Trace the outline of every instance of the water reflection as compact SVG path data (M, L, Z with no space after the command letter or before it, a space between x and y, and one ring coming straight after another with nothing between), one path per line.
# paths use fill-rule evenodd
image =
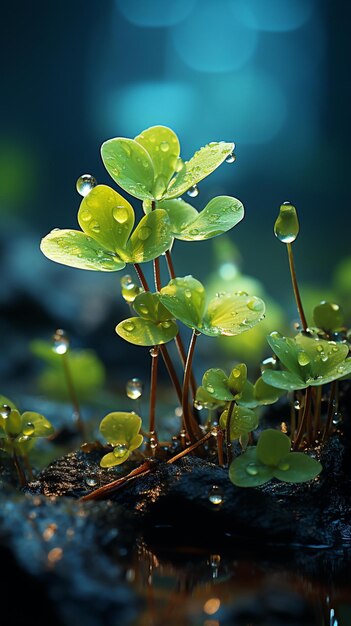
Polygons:
M179 547L174 551L164 546L152 548L141 540L135 551L132 561L125 570L125 576L140 598L143 606L137 619L132 626L163 626L167 625L188 626L349 626L351 613L351 597L348 584L349 575L341 582L333 573L342 571L342 554L307 549L305 557L275 552L271 558L267 555L254 560L248 545L246 558L242 553L237 559L227 553L210 553L200 548ZM294 564L300 560L300 567Z

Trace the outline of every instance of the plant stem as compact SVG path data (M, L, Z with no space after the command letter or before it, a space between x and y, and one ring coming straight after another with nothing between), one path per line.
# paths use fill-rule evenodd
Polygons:
M217 448L218 462L220 466L224 467L223 443L223 430L218 428L217 433Z
M26 469L28 473L29 478L31 481L34 480L34 477L31 464L29 458L28 454L24 454L23 457L24 464Z
M298 449L306 429L310 415L312 389L310 386L306 388L305 399L304 405L303 414L299 423L297 432L296 437L294 440L293 447L294 451Z
M169 274L171 279L175 279L176 277L175 271L171 254L170 250L167 250L165 254L166 260L167 265Z
M85 427L82 418L78 399L74 385L70 367L68 357L68 352L62 354L62 361L66 383L69 394L72 404L74 413L74 417L77 428L84 439L85 435Z
M103 499L108 497L116 491L126 483L131 481L139 476L143 476L150 473L151 469L156 468L156 464L153 459L148 459L140 466L131 471L130 473L103 486L96 489L87 495L80 498L81 501L96 500Z
M154 346L151 350L152 353L151 358L151 369L150 392L149 417L149 430L150 434L155 435L155 414L156 402L157 380L158 362L159 350L159 346Z
M317 439L321 429L321 407L322 389L322 385L313 388L315 392L314 399L314 416L313 420L314 422L314 426L313 439Z
M13 458L14 464L16 469L20 484L20 487L24 487L27 483L27 481L21 464L16 452L13 452Z
M172 382L178 398L180 405L182 402L182 391L181 386L179 381L172 361L169 355L167 348L165 344L161 344L159 347L163 360L168 372L170 378Z
M213 436L211 432L207 432L203 437L192 444L167 461L167 464L172 464L181 458L192 452L194 450L200 446L212 436Z
M301 324L304 332L308 327L301 299L297 281L294 260L291 243L287 243L287 247L289 263L291 277L294 294L299 315L301 320Z
M337 391L337 382L335 379L331 384L330 391L327 416L322 441L323 443L327 439L331 427L333 415L335 411L335 403Z
M143 272L139 264L138 263L134 263L134 268L138 277L139 280L145 292L146 291L150 291L147 281Z
M183 385L182 400L182 406L184 427L186 431L188 437L192 443L196 443L196 436L194 435L193 428L194 420L192 420L189 411L189 405L188 401L190 381L192 364L193 358L197 337L200 333L194 328L189 345L188 354L185 366L184 373Z
M228 466L231 464L232 460L232 453L231 430L231 423L235 407L235 400L231 400L228 410L226 425L226 442L227 458L227 462Z

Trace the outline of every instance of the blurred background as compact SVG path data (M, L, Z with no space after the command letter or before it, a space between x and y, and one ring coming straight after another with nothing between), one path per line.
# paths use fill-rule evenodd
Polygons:
M222 349L230 360L268 356L263 337L270 330L291 328L296 319L284 245L274 238L273 227L280 204L288 200L298 207L301 231L295 246L297 273L301 282L308 312L320 299L337 298L350 311L350 226L348 200L349 190L349 28L351 7L348 2L319 0L108 0L98 3L87 0L46 2L38 0L34 3L2 3L2 82L0 142L0 181L1 257L0 308L2 354L0 372L4 386L27 377L32 361L28 345L33 339L50 337L57 326L68 330L76 347L92 347L114 375L124 369L122 378L142 373L147 357L136 348L124 345L114 332L114 325L130 313L119 293L120 274L97 274L56 265L42 256L38 248L41 237L54 227L75 228L80 198L75 189L76 179L83 173L93 174L100 183L112 184L98 154L102 142L114 136L134 136L149 125L160 124L171 126L180 138L183 159L190 158L195 150L212 140L236 141L236 163L223 165L199 185L200 195L192 201L199 210L216 194L236 195L246 207L246 217L226 238L196 243L176 242L173 256L178 276L192 273L214 291L237 287L267 298L268 306L266 325L254 342L249 337ZM218 342L204 342L204 354L218 354ZM135 210L141 217L141 207L133 200Z

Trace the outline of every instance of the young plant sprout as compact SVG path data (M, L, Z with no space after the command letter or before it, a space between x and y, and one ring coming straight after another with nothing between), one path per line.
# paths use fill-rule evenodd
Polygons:
M231 289L208 300L203 284L192 276L177 277L171 251L175 240L198 242L226 233L244 218L244 207L237 198L222 195L212 198L200 212L182 197L186 192L189 198L199 195L198 184L225 161L231 164L235 160L233 142L213 142L197 151L189 161L181 160L179 139L171 129L163 126L152 126L133 139L120 137L106 141L101 148L102 160L108 172L120 188L141 202L144 214L135 226L135 209L120 193L106 185L98 185L92 175L83 175L77 182L77 189L83 197L78 212L79 230L54 230L41 241L41 249L48 258L65 265L88 270L110 272L122 270L128 263L133 265L140 284L140 288L128 273L121 280L122 295L134 314L116 324L116 333L124 340L135 345L149 347L151 360L148 440L145 447L146 461L126 476L98 489L95 497L104 497L127 482L152 471L152 456L159 455L156 414L158 363L161 354L181 407L178 452L166 462L173 463L188 453L206 455L213 440L217 440L218 460L223 465L223 431L226 435L227 460L232 481L239 486L257 486L274 477L291 482L301 482L315 477L321 470L320 464L305 453L290 452L290 439L283 433L270 429L262 433L256 448L250 447L232 462L232 441L238 439L245 450L250 434L259 424L254 408L275 403L285 391L297 393L306 388L303 416L292 432L294 447L298 448L305 435L310 443L318 431L318 395L314 397L315 416L313 423L310 416L312 389L351 373L351 359L347 359L348 345L334 342L332 334L339 331L343 323L338 306L322 303L315 310L315 321L320 330L316 337L309 333L296 278L292 247L299 231L296 209L289 202L282 205L273 232L287 247L291 277L303 332L294 339L286 339L273 332L267 341L285 369L278 369L278 361L274 356L262 366L262 374L253 385L248 379L245 363L236 364L228 377L223 370L211 368L204 374L201 387L197 388L192 366L197 337L202 334L212 337L234 337L254 327L265 317L265 303L258 297ZM109 467L123 463L143 442L140 417L134 413L112 412L101 421L100 432L114 450L102 457L101 466ZM134 400L143 392L137 378L127 382L127 395ZM155 292L149 286L141 264L152 262ZM181 362L174 364L166 344L175 340ZM187 352L181 335L181 324L193 330ZM198 411L206 407L211 412L206 425L200 424ZM161 283L161 264L165 261L170 279L166 286ZM219 423L212 421L211 411L222 411ZM331 430L328 416L324 432Z
M261 433L256 447L248 447L245 453L234 459L229 469L229 477L233 484L240 487L256 487L265 483L274 478L285 482L298 483L307 481L316 477L322 470L321 464L307 454L300 452L291 452L291 443L288 436L275 429L267 429Z
M21 414L16 407L13 402L4 396L0 396L0 448L12 456L21 486L24 486L27 482L26 471L29 479L33 478L32 470L28 455L37 438L48 437L54 433L54 429L50 422L43 416L39 413L27 411Z

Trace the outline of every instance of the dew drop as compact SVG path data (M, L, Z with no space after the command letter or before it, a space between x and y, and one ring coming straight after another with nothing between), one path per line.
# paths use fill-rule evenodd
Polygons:
M92 221L91 223L90 221L89 228L95 233L99 233L100 231L100 226L98 222L96 221Z
M290 469L290 464L285 461L278 463L278 469L283 470L281 471L286 471Z
M232 374L234 378L239 378L241 374L240 370L236 368L235 367L232 371Z
M256 312L261 310L262 306L260 301L256 299L252 299L247 303L247 307L252 311Z
M135 328L135 324L132 322L130 321L124 322L123 329L128 332L132 332Z
M214 388L212 384L208 384L207 386L206 384L206 391L211 394L214 393Z
M260 366L261 372L262 373L267 370L273 370L277 368L277 364L278 362L276 357L272 356L267 358L262 361Z
M172 324L171 321L167 320L162 322L161 323L162 328L166 329L170 328Z
M69 340L67 335L64 330L60 329L57 329L52 339L52 348L55 353L62 355L66 353L68 351L69 347Z
M321 354L320 358L322 362L327 362L328 360L328 355L324 354Z
M146 305L142 304L139 306L139 310L142 315L148 315L149 311L149 310Z
M168 142L166 141L162 141L160 144L160 150L163 152L168 152L170 147Z
M150 228L146 226L143 226L137 230L139 239L142 241L146 241L149 237L151 233L151 229Z
M91 220L92 219L92 215L90 211L88 209L84 208L79 212L79 216L82 221L87 222Z
M342 365L337 368L337 373L340 374L344 373L344 365L343 367Z
M235 153L230 153L225 160L226 163L231 164L235 162L236 158L237 157L233 154Z
M121 292L123 297L125 301L129 303L133 303L135 299L142 291L141 287L134 283L131 276L127 274L121 278L120 285L121 283Z
M332 419L333 425L338 426L342 421L342 417L341 413L337 412L335 412Z
M192 197L197 197L199 194L199 190L196 184L194 185L188 189L187 194L188 196L194 198Z
M307 353L303 351L300 351L298 354L297 358L298 362L302 367L306 366L310 363L310 359Z
M198 410L202 410L204 408L202 403L200 401L196 400L195 400L193 404L194 408Z
M181 157L178 157L176 161L174 166L175 172L179 172L183 169L184 165L184 163Z
M156 434L154 431L151 431L149 435L149 445L151 449L151 450L155 450L157 448L158 444L158 442Z
M254 464L253 462L247 465L245 469L246 469L247 474L251 475L249 476L254 476L258 475L259 471L257 466L255 462Z
M139 399L142 396L144 388L144 385L141 379L135 377L127 381L126 388L126 394L130 399L135 400Z
M84 174L79 177L76 182L76 188L78 193L83 197L87 196L90 191L97 185L97 181L96 180L92 175L88 174Z
M223 503L224 499L223 495L223 491L219 486L215 485L213 485L209 492L208 497L208 498L212 505L219 506Z
M12 410L10 406L5 404L1 406L0 411L0 415L3 419L7 419L10 415Z
M89 487L93 487L97 486L98 483L96 479L92 477L87 477L85 480L86 485Z
M286 243L292 243L296 238L299 232L299 225L298 221L297 214L295 207L288 202L286 202L281 205L279 215L274 225L274 231L275 235L281 242Z
M33 423L31 422L27 422L22 429L23 436L24 435L29 437L33 435L35 431L35 427Z
M235 295L240 296L248 296L248 293L246 291L240 290L236 292L235 291Z
M336 353L337 351L338 353L338 347L337 346L333 346L332 348L332 352Z
M193 230L192 228L189 232L190 235L193 236L197 236L199 234L199 230L195 228Z
M128 213L125 207L122 206L118 206L113 209L113 217L118 223L122 224L126 222L128 218Z
M158 350L157 346L153 346L155 347L152 347L149 351L151 357L154 358L158 356Z
M185 289L184 294L186 298L190 299L192 296L191 290L189 289Z
M113 453L116 458L120 458L124 456L128 450L128 448L126 444L122 443L117 443L114 448L113 451Z
M300 410L301 408L301 402L300 404L299 400L296 400L293 405L295 410Z
M317 344L316 349L319 353L323 353L324 351L324 349L322 345L318 345Z

